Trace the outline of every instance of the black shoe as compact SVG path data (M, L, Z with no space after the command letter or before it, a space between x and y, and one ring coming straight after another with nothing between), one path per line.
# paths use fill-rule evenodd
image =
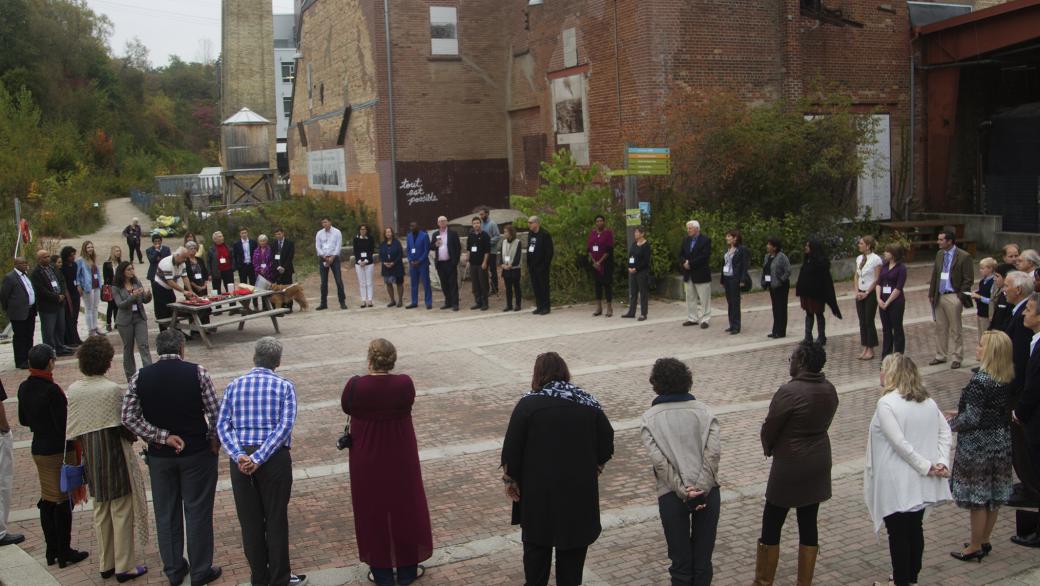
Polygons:
M636 316L634 312L629 312L622 315L620 316L623 318L635 318Z
M117 582L122 583L129 582L147 574L148 572L148 568L144 566L137 566L134 572L122 573L116 575Z
M212 566L207 577L200 581L191 580L192 586L203 586L210 583L214 582L220 578L222 574L222 568L218 566Z
M320 311L328 309L327 305L322 304L317 307L316 306L316 311Z
M521 309L520 305L517 305L514 309L514 311L518 312L522 310Z
M100 574L101 578L104 579L108 579L112 578L115 574L115 569L109 569L111 570L101 571Z
M710 327L708 322L701 322L700 327L702 329L707 329Z
M74 355L75 353L72 349L66 348L64 348L55 352L56 356L61 357Z
M417 307L418 305L414 303L413 303L406 306L405 305L405 309L412 309Z
M433 308L433 306L431 305L426 305L426 309L428 310L432 310Z
M699 322L695 321L687 320L683 322L682 326L694 326L699 324Z
M347 310L348 308L348 307L345 303L341 303L340 305L340 309L343 310Z
M501 311L506 312L514 311L512 306L507 306L506 308Z
M439 308L442 310L450 310L451 308L451 306L446 304L447 305L443 305Z
M17 544L22 542L25 540L24 535L16 533L6 533L4 537L0 539L0 546L3 546Z
M981 563L986 554L982 550L978 550L966 554L958 551L950 552L951 557L965 562L974 561Z
M736 328L729 330L730 335L736 335L740 333L740 329Z
M482 305L479 303L478 303L470 307L471 310L477 310L481 309Z
M985 556L989 554L992 550L992 543L982 543L981 546L981 550ZM966 542L962 546L966 548L971 544Z
M971 370L972 373L978 373L980 369L980 367L976 366L978 367L973 367Z
M62 555L58 556L57 563L60 568L64 568L69 565L75 564L86 559L89 555L88 552L73 550L75 549L70 549Z
M825 337L820 337L816 339L816 343L821 346L826 346L827 340Z
M457 305L452 307L452 310L456 312L459 311L459 305L458 307Z
M485 304L480 307L481 311L487 311L489 308L490 307L486 304Z
M1015 535L1011 537L1012 543L1027 547L1036 548L1040 548L1040 535L1033 533L1026 536L1021 536Z
M734 329L731 327L729 327L725 329L724 332L728 333L732 331Z
M643 315L642 315L638 317L637 321L645 321L647 318L647 316Z
M542 309L536 309L531 312L534 315L543 315L544 313Z
M776 338L776 335L772 333L770 333L766 335L768 336L766 337L771 338Z
M397 305L396 301L392 301L385 306L387 307L394 307Z

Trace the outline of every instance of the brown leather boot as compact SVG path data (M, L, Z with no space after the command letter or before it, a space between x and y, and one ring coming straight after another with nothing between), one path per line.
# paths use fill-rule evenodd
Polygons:
M779 545L766 545L759 542L757 548L755 579L751 586L772 586L773 584L778 563L779 555Z
M813 577L819 549L818 546L808 546L800 545L798 555L797 586L811 586L813 582Z
M608 301L607 304L606 317L610 317L613 315L612 302Z
M597 303L596 310L593 314L593 316L600 316L602 313L602 300L597 300Z

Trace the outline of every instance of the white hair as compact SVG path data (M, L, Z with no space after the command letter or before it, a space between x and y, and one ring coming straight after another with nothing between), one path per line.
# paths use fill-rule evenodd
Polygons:
M258 242L262 240L263 241L268 241L268 237L264 234L260 234L257 238L257 240Z
M1018 290L1020 294L1025 295L1029 294L1033 290L1034 284L1034 279L1028 274L1021 271L1013 271L1008 273L1005 279L1005 288L1014 288Z
M445 215L444 217L443 215L437 218L437 221L440 222L441 220L448 221L448 220Z
M686 223L686 227L688 228L692 227L695 228L700 229L700 223L696 220L691 220Z
M540 217L535 215L529 217L528 222L531 223L535 223L540 224Z
M223 235L221 231L215 231L212 235L211 237L215 240L218 235L222 237L223 237Z
M185 246L180 246L173 252L174 256L187 256L189 251L188 250Z

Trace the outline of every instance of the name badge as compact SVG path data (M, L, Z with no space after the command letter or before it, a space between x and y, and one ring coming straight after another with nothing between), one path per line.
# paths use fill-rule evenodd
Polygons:
M220 257L219 260L219 264L227 264L227 259L223 257Z
M200 280L202 279L202 274L200 273L195 273L194 275L195 279Z
M764 278L764 282L769 283L771 283L772 279L771 275L765 275Z
M279 254L275 254L274 256L274 260L279 260L281 259L281 255Z
M58 289L59 288L58 284L58 281L52 279L51 284L54 289Z
M732 268L730 267L725 267L723 272L724 276L732 276Z
M941 281L942 280L949 281L950 276L950 272L942 272L940 276Z
M131 311L134 312L138 311L138 305L136 304L132 304L131 307Z
M368 253L366 252L361 252L360 255L361 258L366 258L368 257Z
M267 264L265 263L263 264L261 264L260 267L261 269L265 269L267 268Z
M416 248L411 248L411 254L415 254L416 252Z
M528 247L528 251L529 253L533 253L535 251L535 247L533 244Z
M599 252L599 246L597 245L593 245L592 248L592 252Z
M883 286L882 289L882 293L886 295L887 295L891 294L893 290L891 286Z
M629 263L630 265L634 265L636 261L634 256L630 256L629 259Z
M476 246L472 246L471 248L471 252L475 253L478 251L478 247Z
M504 256L503 259L504 263L509 264L511 261L511 257L509 256Z

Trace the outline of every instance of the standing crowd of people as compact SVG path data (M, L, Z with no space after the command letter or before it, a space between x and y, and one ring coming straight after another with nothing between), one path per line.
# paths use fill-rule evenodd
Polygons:
M293 246L280 229L252 240L245 228L229 249L219 231L205 252L192 234L172 252L158 237L147 251L149 289L115 246L100 266L91 242L53 257L41 250L31 275L24 257L2 281L0 303L15 327L15 362L30 372L18 390L18 420L33 432L31 451L40 484L39 509L47 563L67 567L89 557L71 544L73 506L92 496L100 575L123 583L149 573L140 558L149 538L145 479L136 464L135 441L144 440L162 571L172 584L208 584L223 575L213 558L213 507L221 452L228 468L252 584L301 585L308 579L291 571L288 510L293 484L291 448L298 407L294 382L280 375L282 344L269 336L255 343L252 369L232 381L219 396L205 367L185 360L185 337L176 329L163 329L154 342L158 360L151 360L145 306L152 302L157 319L178 292L187 298L247 281L260 288L292 279ZM1008 244L1002 263L983 258L976 287L972 257L957 245L953 229L941 230L927 295L934 314L936 353L928 365L960 368L964 359L963 310L975 307L979 332L975 368L955 409L943 411L931 397L916 364L905 352L906 269L901 245L889 244L879 257L873 237L859 238L852 289L859 321L860 360L872 360L881 345L880 396L869 426L863 479L866 510L876 532L885 525L891 557L891 578L878 584L916 585L922 568L925 510L950 500L968 511L969 540L949 554L957 560L981 562L993 551L992 536L1000 507L1040 502L1040 277L1040 254ZM614 431L598 398L575 384L561 355L549 351L536 357L530 387L517 403L507 424L499 465L514 524L521 526L526 584L548 584L553 558L559 585L581 584L586 553L600 533L598 478L615 452ZM774 394L759 433L764 456L771 459L754 568L754 585L773 585L780 556L780 536L789 511L794 508L798 526L797 584L811 585L821 544L817 524L821 504L832 498L830 427L838 408L839 394L826 377L826 310L841 318L828 255L819 241L809 240L795 287L805 318L805 336L789 357L789 378ZM417 392L410 376L394 373L398 353L390 341L376 338L368 347L367 374L347 379L340 398L348 423L339 445L350 450L351 503L359 555L376 585L409 584L423 576L433 551L432 529L411 413ZM711 407L693 395L694 374L682 360L662 357L650 369L651 405L641 419L640 436L652 467L672 584L710 584L721 506L718 475L723 431ZM403 246L388 227L378 245L363 224L352 241L362 307L371 307L376 262L393 306L402 306L404 263L412 277L411 308L417 307L420 282L430 310L429 264L431 252L446 296L442 309L458 310L457 267L467 251L476 310L486 310L501 266L509 311L520 310L519 267L525 251L538 314L548 313L552 238L532 216L526 247L511 226L501 234L484 210L473 218L465 247L442 216L432 235L412 224ZM685 326L710 327L711 242L691 220L679 255L688 305ZM770 338L785 338L792 266L778 239L767 240L760 285L769 292L774 316ZM729 334L741 332L740 295L749 288L750 254L737 230L727 232L721 282L729 309ZM586 243L596 286L596 316L612 316L613 235L600 215ZM650 252L642 226L628 251L629 311L623 317L646 319ZM331 271L342 309L347 307L340 271L342 235L325 217L315 238L325 310ZM9 424L0 411L0 546L25 539L6 530L13 461ZM122 341L124 386L105 378L116 352L97 321L103 299ZM64 389L52 376L56 357L75 353L83 378ZM1040 548L1040 526L1011 538L1016 544ZM91 336L81 341L74 326L82 302ZM45 343L31 345L38 313ZM67 467L83 466L83 481L67 476ZM132 248L135 222L123 232ZM874 326L880 312L882 339Z

